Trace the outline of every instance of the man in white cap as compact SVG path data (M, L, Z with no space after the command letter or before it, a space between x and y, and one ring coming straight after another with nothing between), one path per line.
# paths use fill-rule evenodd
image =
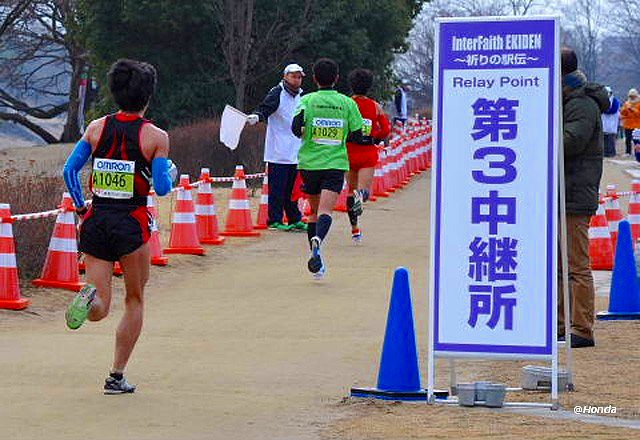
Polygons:
M302 217L296 203L291 200L293 189L297 174L298 154L302 141L292 133L291 126L296 108L300 100L302 90L301 85L305 75L302 67L297 64L289 64L284 68L282 81L276 86L271 89L262 102L248 118L248 123L252 125L262 121L267 124L264 154L264 159L268 166L269 193L268 216L268 224L270 229L290 231L306 231L307 225L301 221ZM288 221L287 226L283 222L283 210L286 214Z

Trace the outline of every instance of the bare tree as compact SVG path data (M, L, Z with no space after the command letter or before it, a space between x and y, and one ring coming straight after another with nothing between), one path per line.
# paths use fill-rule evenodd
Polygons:
M80 128L78 122L79 103L78 88L80 79L86 68L88 55L79 43L76 27L78 10L76 0L33 0L28 2L21 2L22 9L15 8L12 22L7 24L4 34L0 35L0 41L6 49L0 55L0 77L4 79L0 87L0 119L15 122L30 130L49 143L74 141L80 136ZM62 116L66 111L66 122L61 136L57 137L39 121L49 120Z
M545 3L537 0L507 0L507 4L511 7L511 12L513 15L522 16L527 15L531 10L537 6L543 5Z
M435 17L474 16L526 15L545 5L545 0L434 0L424 5L422 10L415 20L414 27L409 35L410 48L406 53L398 55L395 61L394 69L397 77L409 85L413 98L424 103L430 103L432 92L435 22Z
M253 37L253 30L255 6L255 0L225 0L219 3L219 10L217 16L221 18L221 23L223 30L222 50L228 65L230 76L235 88L236 95L235 106L243 110L245 93L247 86L250 50Z
M619 38L620 43L624 46L624 50L627 54L625 63L619 67L634 73L636 78L636 82L640 82L640 75L637 73L640 72L640 0L611 0L612 6L618 12L617 19L612 21L611 26L614 30L615 36Z
M34 0L5 0L5 4L0 5L0 37L21 17L24 12L31 4Z
M270 73L302 45L311 19L313 6L318 4L317 0L306 0L296 3L280 1L270 2L270 13L268 21L256 15L259 13L255 0L215 0L214 2L223 36L222 47L224 56L228 66L230 78L235 88L235 106L243 110L248 87Z
M598 56L602 39L603 30L605 27L605 18L603 7L602 0L576 0L571 5L567 5L565 9L565 19L563 24L564 30L564 42L575 50L578 56L582 70L590 80L595 80L598 75Z

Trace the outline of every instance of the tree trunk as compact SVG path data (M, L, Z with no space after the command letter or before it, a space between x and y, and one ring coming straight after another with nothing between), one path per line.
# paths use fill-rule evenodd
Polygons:
M85 68L86 63L81 58L72 56L72 60L73 69L69 93L69 102L66 121L61 138L61 142L76 142L81 136L80 128L78 122L78 115L81 110L79 107L80 104L79 89L81 78Z
M240 74L241 78L237 78L234 82L235 88L235 107L240 110L244 112L245 111L244 106L245 102L246 84L245 80L244 75Z

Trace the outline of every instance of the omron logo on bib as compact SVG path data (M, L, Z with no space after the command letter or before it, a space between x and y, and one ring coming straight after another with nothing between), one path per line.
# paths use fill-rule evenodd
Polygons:
M331 146L339 145L343 142L344 136L344 120L340 119L326 118L313 118L312 125L312 141L321 145L333 145Z
M363 118L363 135L367 136L371 135L373 123L371 119L369 119Z
M97 196L106 198L119 199L128 199L133 197L134 189L135 161L130 161L96 158L93 163L92 184L93 193Z

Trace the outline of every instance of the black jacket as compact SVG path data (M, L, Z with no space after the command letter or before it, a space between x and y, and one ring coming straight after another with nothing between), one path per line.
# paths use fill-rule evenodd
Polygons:
M589 215L595 214L598 206L598 191L602 174L603 164L603 134L601 118L601 113L609 108L609 99L604 87L597 84L590 83L570 92L563 99L563 119L564 165L566 192L566 209L568 214Z

